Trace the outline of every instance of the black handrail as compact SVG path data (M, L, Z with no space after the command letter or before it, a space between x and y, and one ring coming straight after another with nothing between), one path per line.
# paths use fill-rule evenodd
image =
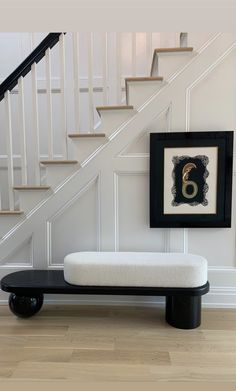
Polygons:
M62 32L56 33L49 33L42 41L30 54L4 81L0 85L0 102L4 97L6 91L10 91L17 85L19 77L23 77L31 71L31 67L34 63L38 63L45 55L46 50L53 47L57 43Z

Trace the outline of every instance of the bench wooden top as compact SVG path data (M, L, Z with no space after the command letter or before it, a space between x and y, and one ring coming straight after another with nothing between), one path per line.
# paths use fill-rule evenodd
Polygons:
M42 293L73 294L90 294L129 295L159 296L178 295L186 295L199 296L209 292L209 285L208 281L204 286L193 288L176 288L146 287L133 287L111 286L81 286L68 284L64 279L64 274L63 270L26 270L12 273L4 277L1 281L1 290L8 292L12 292L19 295L28 295Z

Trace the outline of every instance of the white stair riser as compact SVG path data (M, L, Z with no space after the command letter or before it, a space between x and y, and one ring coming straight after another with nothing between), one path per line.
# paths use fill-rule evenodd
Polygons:
M72 139L74 154L73 154L77 161L78 160L80 164L81 163L85 160L102 145L108 140L104 137L92 137L88 138L76 138Z
M57 164L55 165L50 165L46 166L46 182L50 187L54 187L56 186L74 172L79 169L79 165L75 164L76 165L63 165Z
M160 53L156 55L155 56L154 66L152 72L152 76L161 76L165 79L167 79L178 71L183 68L183 66L189 62L196 54L192 52L172 52L168 53Z
M47 190L31 190L17 191L19 197L19 201L20 209L24 211L25 215L26 214L31 210L41 201L48 195L51 193L51 189Z
M135 111L133 110L126 109L122 110L107 110L101 111L101 124L97 130L98 132L102 133L106 133L107 137L108 136L114 132L119 126L133 116Z
M136 108L140 107L146 101L155 93L162 88L163 84L163 82L159 81L131 81L133 82L128 82L127 89L127 104L132 105Z

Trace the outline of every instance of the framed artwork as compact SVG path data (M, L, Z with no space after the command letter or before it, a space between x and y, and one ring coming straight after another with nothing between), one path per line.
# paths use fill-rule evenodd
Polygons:
M232 173L233 151L233 131L210 131L208 132L154 133L150 133L150 227L231 227Z

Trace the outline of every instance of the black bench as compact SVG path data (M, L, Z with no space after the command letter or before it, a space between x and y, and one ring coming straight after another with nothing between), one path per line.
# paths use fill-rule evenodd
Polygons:
M174 327L184 329L192 329L198 327L201 322L201 296L205 294L209 291L209 283L199 287L193 288L175 288L141 287L122 287L118 286L114 287L106 286L81 286L68 284L64 279L64 275L63 270L26 270L12 273L4 277L1 281L1 290L11 293L9 297L9 306L12 312L19 317L27 318L37 313L42 307L44 298L44 294L71 294L114 295L128 295L151 296L166 296L166 321Z

